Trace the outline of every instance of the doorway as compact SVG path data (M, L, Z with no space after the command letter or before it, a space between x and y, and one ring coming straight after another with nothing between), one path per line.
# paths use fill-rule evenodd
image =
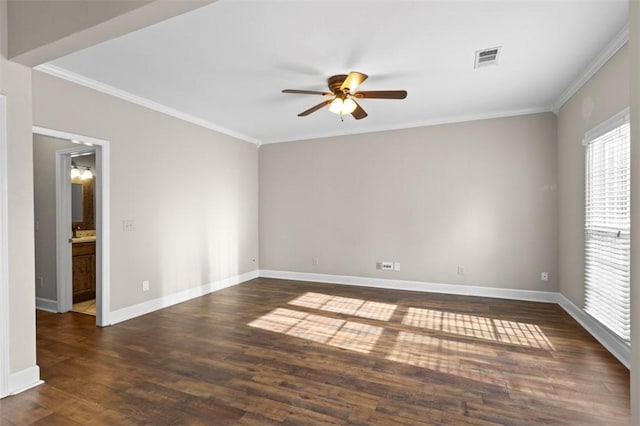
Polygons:
M72 310L74 295L74 271L77 279L78 271L89 274L94 282L96 326L109 326L109 145L107 141L85 136L49 129L34 127L34 174L36 246L36 305L39 309L61 313ZM95 201L87 199L76 200L76 212L72 203L74 199L71 173L74 165L83 172L89 169L91 174L91 187ZM73 265L73 253L78 254L78 248L82 252L77 259L82 263L75 272ZM93 169L85 164L88 155L96 155ZM76 187L76 196L87 196L81 188ZM86 299L91 290L85 289L82 296ZM51 176L47 182L39 173ZM80 293L76 287L76 297Z
M95 148L88 147L81 150L74 149L71 154L71 220L68 224L68 229L73 230L70 238L72 257L72 307L70 311L96 316L96 237L94 184L96 179ZM63 150L56 153L64 153Z

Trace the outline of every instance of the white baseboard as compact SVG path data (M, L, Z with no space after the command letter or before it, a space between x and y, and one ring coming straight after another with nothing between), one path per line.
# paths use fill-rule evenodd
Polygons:
M260 277L284 279L288 280L311 281L349 285L402 290L484 297L552 303L558 303L558 292L537 291L463 285L386 279L324 274L269 270L259 270Z
M259 276L258 270L238 275L190 289L138 304L110 312L109 315L110 324L115 324L168 307L192 299L256 278Z
M33 366L15 373L10 374L9 379L9 395L15 395L22 392L44 383L40 378L40 370L38 365Z
M630 370L631 358L630 347L623 341L609 330L578 307L562 294L559 294L558 304L582 326L587 331L615 357Z
M58 312L57 307L57 301L49 299L44 298L36 297L36 309L49 312L56 313Z

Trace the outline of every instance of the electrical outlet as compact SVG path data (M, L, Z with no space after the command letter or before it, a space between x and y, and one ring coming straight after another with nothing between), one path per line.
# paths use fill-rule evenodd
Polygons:
M43 281L43 277L37 277L37 284L39 288L43 288L44 284Z
M149 291L149 282L150 281L146 280L142 282L142 291L145 292Z
M124 220L122 221L123 231L128 232L130 232L134 230L134 221L132 220Z
M394 268L393 262L381 262L381 269L384 270L393 270Z
M541 281L547 281L549 280L549 276L548 272L541 272Z
M458 275L464 275L464 266L460 265L457 267L457 271Z
M394 262L394 268L392 268L396 271L400 271L400 262Z
M312 264L313 266L317 266L319 263L319 259L314 257L313 259L312 257Z

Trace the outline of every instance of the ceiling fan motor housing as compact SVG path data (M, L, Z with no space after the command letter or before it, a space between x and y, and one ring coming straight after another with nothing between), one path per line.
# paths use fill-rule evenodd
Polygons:
M340 89L342 85L347 77L347 75L334 75L334 76L328 78L328 86L332 93L334 93L336 96L344 94L342 90Z

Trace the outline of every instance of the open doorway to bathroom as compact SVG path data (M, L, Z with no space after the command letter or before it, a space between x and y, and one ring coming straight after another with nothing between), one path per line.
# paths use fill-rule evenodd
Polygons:
M96 316L96 325L103 326L108 325L108 255L108 224L105 219L108 215L108 196L107 176L108 168L108 143L97 139L41 128L34 128L33 147L34 173L34 201L36 265L36 307L42 310L61 313L72 311L77 313Z
M71 160L72 164L70 173L71 183L71 219L69 226L72 231L71 241L72 261L72 306L71 311L83 314L96 316L96 241L94 176L96 168L95 159L95 149L91 148L85 151L79 152L74 150L71 154Z

